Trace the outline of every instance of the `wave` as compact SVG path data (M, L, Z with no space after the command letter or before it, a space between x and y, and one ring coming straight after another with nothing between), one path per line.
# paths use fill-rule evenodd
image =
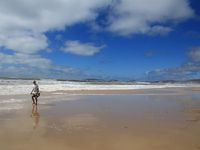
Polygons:
M144 82L136 82L132 83L120 82L79 82L67 81L47 80L39 80L38 82L40 89L40 91L45 92L57 91L74 90L122 90L141 89L149 89L158 88L177 87L200 87L200 85L194 84L183 84L171 83L159 84ZM12 95L25 94L29 94L31 91L33 86L32 84L32 80L14 80L0 79L0 95Z

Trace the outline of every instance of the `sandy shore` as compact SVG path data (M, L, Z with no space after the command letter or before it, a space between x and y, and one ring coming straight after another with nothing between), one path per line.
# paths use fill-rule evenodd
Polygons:
M171 88L169 89L139 90L130 91L132 90L108 91L59 91L48 93L43 93L39 100L39 106L35 106L31 105L30 95L18 95L0 96L0 149L5 150L56 150L116 150L169 150L196 150L200 149L200 94L198 89L184 88Z

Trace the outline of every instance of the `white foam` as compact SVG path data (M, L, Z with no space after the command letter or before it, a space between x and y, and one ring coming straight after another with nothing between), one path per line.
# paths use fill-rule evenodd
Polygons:
M96 83L86 82L73 82L65 81L47 80L39 80L38 83L39 83L40 91L44 92L62 91L69 90L118 90L145 89L163 88L174 87L200 87L200 85L194 84L152 84L148 83L142 84L144 83L130 84L112 84L104 83L106 84L99 83L101 84ZM33 86L32 84L32 80L5 80L1 79L0 82L0 95L12 95L25 94L29 94L31 91ZM63 93L61 92L58 94Z

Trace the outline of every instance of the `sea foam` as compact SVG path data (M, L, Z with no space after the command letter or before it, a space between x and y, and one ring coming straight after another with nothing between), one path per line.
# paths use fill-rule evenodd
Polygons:
M141 89L151 89L158 88L177 87L200 87L200 85L194 84L162 84L140 83L115 83L89 82L76 82L66 81L46 80L40 80L36 82L38 82L40 89L41 92L63 91L68 90L122 90ZM0 82L0 95L11 95L26 94L30 94L31 91L33 87L32 82L32 80L13 80L1 79Z

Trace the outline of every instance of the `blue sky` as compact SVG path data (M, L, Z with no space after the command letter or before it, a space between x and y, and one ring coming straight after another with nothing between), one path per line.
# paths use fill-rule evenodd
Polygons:
M81 1L75 0L53 0L16 0L14 1L0 0L0 14L1 18L0 27L0 76L7 77L28 77L51 78L76 79L95 78L111 79L130 80L154 80L191 79L200 77L200 13L200 2L196 0L98 0L94 1L90 0Z

